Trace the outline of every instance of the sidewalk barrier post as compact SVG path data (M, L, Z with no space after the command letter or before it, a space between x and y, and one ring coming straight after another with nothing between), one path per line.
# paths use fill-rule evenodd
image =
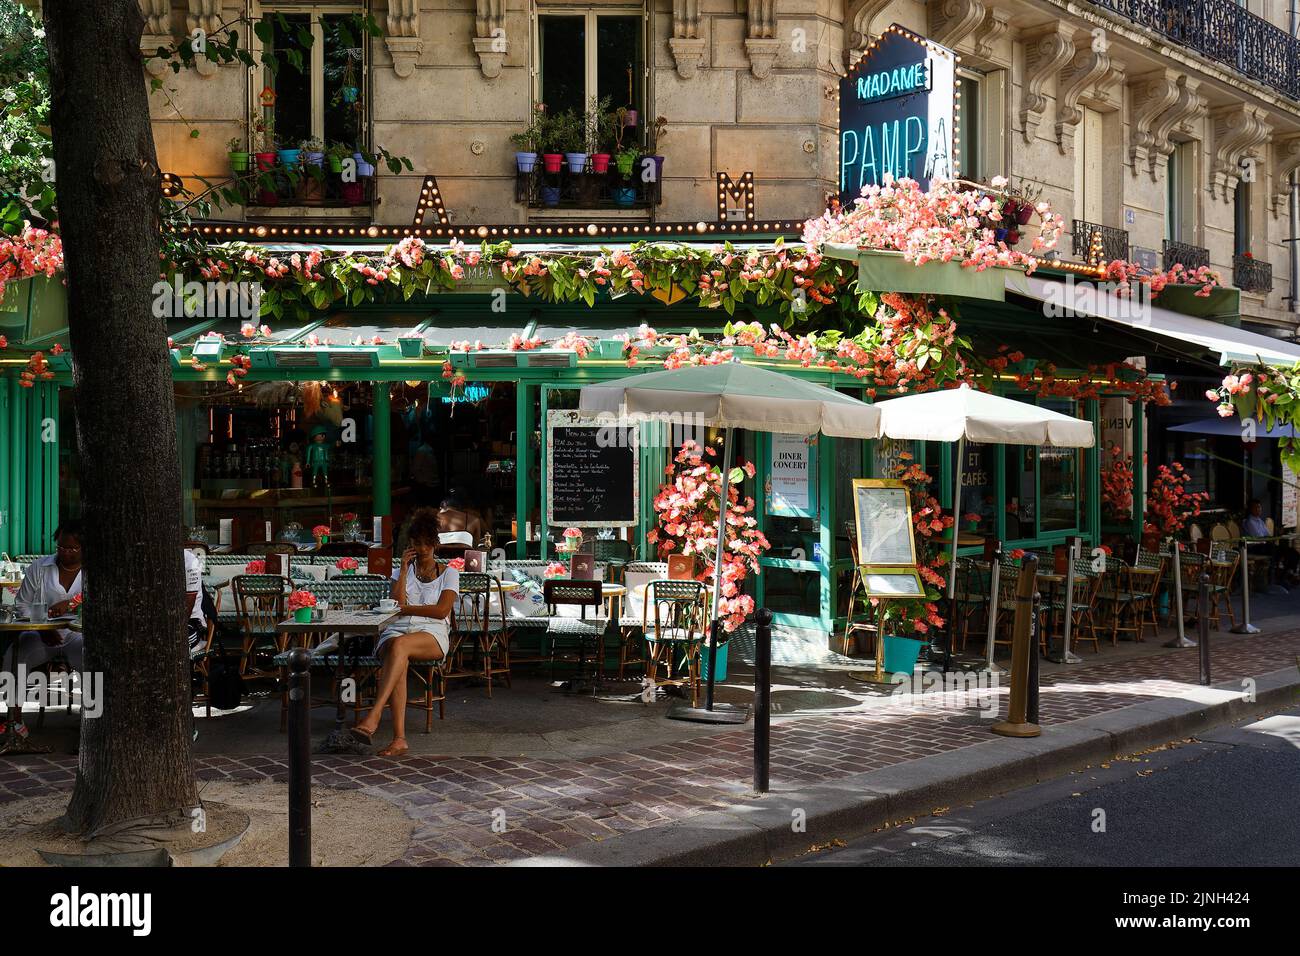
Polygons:
M992 673L996 667L994 662L996 625L998 606L998 598L1000 583L1000 566L1002 555L1001 546L994 550L990 559L990 590L987 617L987 669Z
M1026 722L1030 725L1038 725L1039 721L1040 659L1039 646L1040 594L1035 587L1033 595L1032 613L1029 626L1029 642L1030 648L1026 694Z
M1176 622L1176 637L1167 642L1162 646L1173 648L1188 648L1196 646L1195 642L1185 636L1184 608L1180 555L1181 549L1177 541L1173 540L1170 545L1172 557L1174 592L1174 611Z
M1242 634L1260 634L1260 629L1252 624L1250 617L1250 590L1248 541L1243 538L1240 542L1240 561L1242 572L1242 621L1231 629L1231 633ZM1228 594L1227 599L1232 600Z
M1209 628L1210 578L1207 573L1203 573L1200 578L1198 592L1199 659L1199 681L1202 686L1209 686L1211 682L1210 663Z
M1041 734L1040 727L1028 720L1030 669L1036 664L1037 648L1031 645L1031 640L1036 640L1034 629L1036 610L1034 603L1038 560L1033 554L1024 557L1017 585L1015 615L1013 631L1011 670L1011 689L1007 720L993 725L991 729L994 734L1012 737L1035 737Z
M289 702L287 726L289 749L288 769L289 779L289 866L294 867L311 867L311 804L310 707L310 652L303 648L296 648L289 654Z
M770 750L771 669L771 629L773 613L765 607L759 610L757 616L754 705L754 792L765 793L769 791Z

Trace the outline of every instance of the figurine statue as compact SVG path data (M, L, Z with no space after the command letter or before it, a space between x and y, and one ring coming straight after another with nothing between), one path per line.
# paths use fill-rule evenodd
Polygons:
M330 449L326 439L326 429L322 426L317 426L312 429L310 442L306 451L305 463L311 474L311 483L313 488L318 487L321 483L329 487L329 467Z

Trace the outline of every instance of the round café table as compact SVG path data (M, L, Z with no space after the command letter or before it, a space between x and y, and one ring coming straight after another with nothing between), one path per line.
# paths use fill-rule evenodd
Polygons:
M0 621L0 662L8 657L11 648L22 634L32 632L55 631L68 629L75 620L66 619L43 622L17 621L16 620ZM6 719L5 733L0 736L0 755L44 754L50 752L48 748L32 742L19 734L17 727L22 723L20 702L17 706L18 719ZM25 696L25 688L14 688L21 698Z

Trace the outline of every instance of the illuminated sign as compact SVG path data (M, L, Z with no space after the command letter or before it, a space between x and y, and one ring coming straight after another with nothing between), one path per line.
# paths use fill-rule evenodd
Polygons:
M956 54L893 24L872 44L839 85L839 187L841 203L850 207L865 186L882 183L887 173L896 178L911 177L927 190L933 178L954 178L958 168L957 143Z

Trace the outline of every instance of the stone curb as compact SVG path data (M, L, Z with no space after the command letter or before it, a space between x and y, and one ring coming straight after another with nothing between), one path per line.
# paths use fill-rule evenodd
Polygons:
M796 856L816 846L859 838L889 824L949 806L990 797L1228 723L1258 716L1295 704L1300 683L1296 668L1284 668L1255 678L1255 701L1245 700L1241 681L1189 688L1188 697L1155 699L1068 723L1047 725L1041 737L1024 739L993 737L986 742L819 784L754 795L722 810L708 812L666 825L635 831L561 852L511 862L515 866L753 866ZM796 811L804 814L805 832L792 831Z

